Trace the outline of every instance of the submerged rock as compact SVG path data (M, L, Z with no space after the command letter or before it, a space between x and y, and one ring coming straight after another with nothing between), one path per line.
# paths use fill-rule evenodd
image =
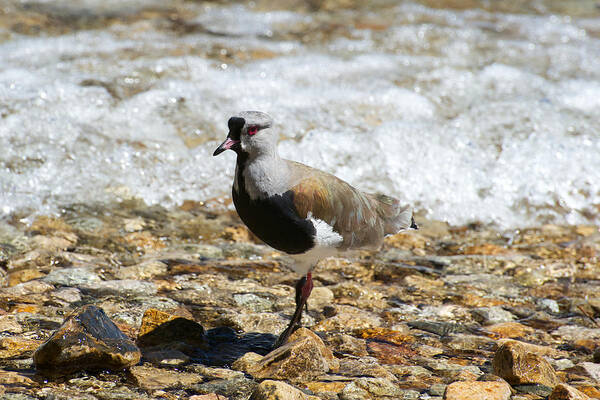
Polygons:
M43 344L34 352L33 359L36 369L50 375L63 375L82 370L94 370L98 369L119 370L136 364L140 361L141 354L136 345L125 335L118 328L106 315L102 309L92 305L88 305L70 315L59 329Z

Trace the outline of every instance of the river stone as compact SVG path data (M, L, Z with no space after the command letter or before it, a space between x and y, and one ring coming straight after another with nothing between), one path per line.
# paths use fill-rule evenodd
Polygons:
M331 370L337 370L339 367L339 363L317 335L305 328L300 328L290 336L288 343L274 350L255 363L246 362L245 367L245 371L257 379L284 379L302 381L306 381L310 379L324 374Z
M568 369L567 368L567 372L572 373L590 378L600 384L600 364L591 362L581 362L575 366Z
M43 281L51 284L72 287L78 287L84 285L88 285L97 283L101 281L99 276L88 268L80 267L75 268L65 268L57 269L51 272L45 277L44 276Z
M528 351L527 347L518 341L508 340L503 342L497 350L495 354L492 362L494 373L503 378L509 383L513 385L536 383L551 387L555 386L560 382L554 370L548 361L537 354Z
M80 286L83 291L96 297L114 295L127 297L131 297L149 295L153 295L157 293L157 285L153 282L128 279L124 279L122 280L113 280L97 282L92 284L87 284Z
M515 316L511 313L498 306L494 306L492 307L481 307L473 309L472 313L475 319L485 325L489 325L508 322L515 320Z
M444 400L509 400L511 396L511 386L504 382L461 381L463 382L454 382L447 386L444 396Z
M198 383L204 380L202 376L194 373L190 373L173 370L164 369L147 366L134 366L129 369L129 376L131 381L137 386L145 390L162 389L180 387L185 388Z
M342 400L359 400L383 397L383 398L398 399L404 399L404 392L399 386L388 379L384 378L359 378L346 385L338 397Z
M556 386L548 398L548 400L591 400L590 397L571 386L566 384L561 383Z
M37 369L51 375L63 375L82 370L93 370L100 369L119 370L137 364L141 356L140 351L130 339L118 329L116 325L108 318L102 309L92 305L88 305L71 314L57 331L43 344L34 353L33 360Z
M270 380L266 380L257 386L249 400L318 400L319 398L315 396L308 395L296 388L283 382Z

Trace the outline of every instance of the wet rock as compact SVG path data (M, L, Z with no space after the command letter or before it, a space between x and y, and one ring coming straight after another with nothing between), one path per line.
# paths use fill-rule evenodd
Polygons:
M50 298L55 301L62 305L67 305L81 301L81 292L79 289L71 287L65 287L57 290L51 293Z
M205 394L212 393L216 393L221 396L224 396L231 400L247 400L250 393L252 393L257 385L256 381L242 377L237 377L230 379L216 379L204 383L193 385L191 388L196 392Z
M308 303L309 309L313 308L317 310L322 310L324 307L333 304L334 294L330 288L322 286L314 287L309 298Z
M347 331L364 328L374 328L382 325L382 321L380 317L371 313L352 306L344 305L333 305L334 309L335 315L320 322L313 328L317 331L323 331L327 332L332 331Z
M566 384L561 383L556 386L555 387L552 392L548 398L548 400L591 400L590 397L579 391L573 387Z
M130 297L149 295L153 295L157 293L157 285L153 282L134 280L111 280L107 281L102 281L91 284L84 284L79 287L86 293L97 297L115 295L115 296Z
M167 265L164 263L157 260L144 262L136 265L126 267L122 267L118 269L115 275L116 278L125 280L129 279L138 280L149 280L161 275L167 274Z
M0 370L0 388L4 387L15 386L33 386L36 384L34 380L30 379L32 378L26 374L13 371ZM2 393L0 390L0 396Z
M256 364L248 363L246 359L245 371L257 379L284 379L301 381L305 381L324 374L331 370L336 370L340 367L337 360L319 337L312 332L305 328L300 328L290 336L288 343L274 350L262 358Z
M17 319L15 315L8 314L10 315L0 315L0 332L3 332L13 334L17 334L23 332L23 328Z
M79 287L85 285L91 285L100 282L101 280L99 276L88 268L79 267L77 268L67 268L57 269L49 273L43 280L45 282L56 285L74 287Z
M158 310L154 309L147 309L143 316L138 335L137 343L141 348L154 347L171 350L176 349L182 350L185 354L187 348L192 352L198 348L206 348L207 342L205 332L202 326L194 321Z
M573 367L566 369L567 372L571 373L591 379L600 384L600 363L585 362L581 362Z
M507 311L500 307L496 306L497 307L482 307L472 310L472 312L476 320L477 320L484 325L488 325L501 323L513 321L516 317L508 311Z
M177 388L185 388L198 383L203 380L202 376L192 373L157 368L143 365L145 366L134 366L128 369L128 373L129 377L133 384L145 390Z
M0 338L0 359L17 358L23 358L30 357L33 352L42 342L41 340L34 340L19 336L10 336L6 337Z
M277 313L267 312L261 312L257 313L249 312L243 313L235 312L222 315L216 322L215 320L214 325L222 325L229 326L238 331L266 333L278 333L283 331L287 326L289 322L289 319ZM310 318L304 315L303 319L303 323L310 324Z
M517 322L504 322L487 326L486 329L487 330L497 334L503 338L521 338L533 333L535 330L532 328Z
M505 382L492 382L470 381L464 381L462 382L454 382L447 386L444 396L444 400L509 400L511 396L511 387Z
M333 334L335 335L328 336L325 341L329 347L333 349L337 353L353 355L359 357L368 355L366 341L346 334Z
M513 388L519 393L527 394L537 396L544 397L544 398L549 396L553 389L549 386L538 384L524 384L520 385L513 385Z
M252 293L245 293L243 294L234 294L233 299L237 305L254 312L261 312L268 311L272 310L273 306L273 302L266 298L257 295Z
M393 374L380 365L377 359L373 357L369 357L353 358L347 357L339 360L339 370L337 373L341 375L353 377L380 377L394 380L395 378Z
M387 379L383 378L359 378L346 385L339 396L340 400L361 400L373 398L394 399L404 399L404 391L398 387L398 385Z
M529 352L526 346L519 342L512 340L507 340L497 349L492 362L495 374L501 377L512 385L523 384L537 383L551 387L555 386L560 382L554 370L548 361L536 353Z
M318 400L319 397L307 395L298 389L283 382L270 380L266 380L260 383L251 395L250 400Z
M48 374L67 374L75 371L100 369L119 370L137 364L141 356L140 351L130 339L121 332L102 310L90 304L70 315L59 329L43 344L35 351L33 358L36 368Z
M176 350L166 350L161 351L157 351L143 352L143 361L147 361L151 363L156 365L167 366L180 366L186 364L190 361L190 357L180 351Z

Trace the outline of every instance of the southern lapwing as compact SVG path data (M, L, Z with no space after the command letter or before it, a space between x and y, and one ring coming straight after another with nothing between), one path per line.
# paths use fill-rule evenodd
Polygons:
M385 235L394 234L404 229L417 228L410 207L387 195L363 193L335 176L299 163L280 158L277 149L278 136L272 129L272 118L263 112L246 111L230 118L228 122L229 132L226 139L214 152L214 157L231 148L238 156L232 192L234 205L241 219L256 236L275 249L292 255L296 260L292 268L303 276L296 284L296 310L289 325L275 343L275 347L281 346L300 325L302 312L313 287L311 271L318 260L334 255L341 250L365 248L377 249L382 243Z

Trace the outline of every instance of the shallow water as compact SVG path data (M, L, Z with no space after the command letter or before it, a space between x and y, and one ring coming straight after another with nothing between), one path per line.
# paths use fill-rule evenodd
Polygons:
M255 109L271 113L281 134L280 148L282 155L334 173L360 188L397 195L431 217L457 224L480 220L506 228L545 223L600 223L600 14L594 2L513 2L512 8L492 8L496 2L462 2L457 9L452 1L396 2L379 1L358 10L337 8L335 1L309 2L289 1L289 10L278 10L267 1L238 4L209 4L87 0L75 2L1 2L0 31L0 194L0 215L57 213L65 204L103 202L138 197L150 204L177 205L187 199L201 200L229 194L234 166L233 152L213 159L212 150L226 137L228 116L240 110Z

